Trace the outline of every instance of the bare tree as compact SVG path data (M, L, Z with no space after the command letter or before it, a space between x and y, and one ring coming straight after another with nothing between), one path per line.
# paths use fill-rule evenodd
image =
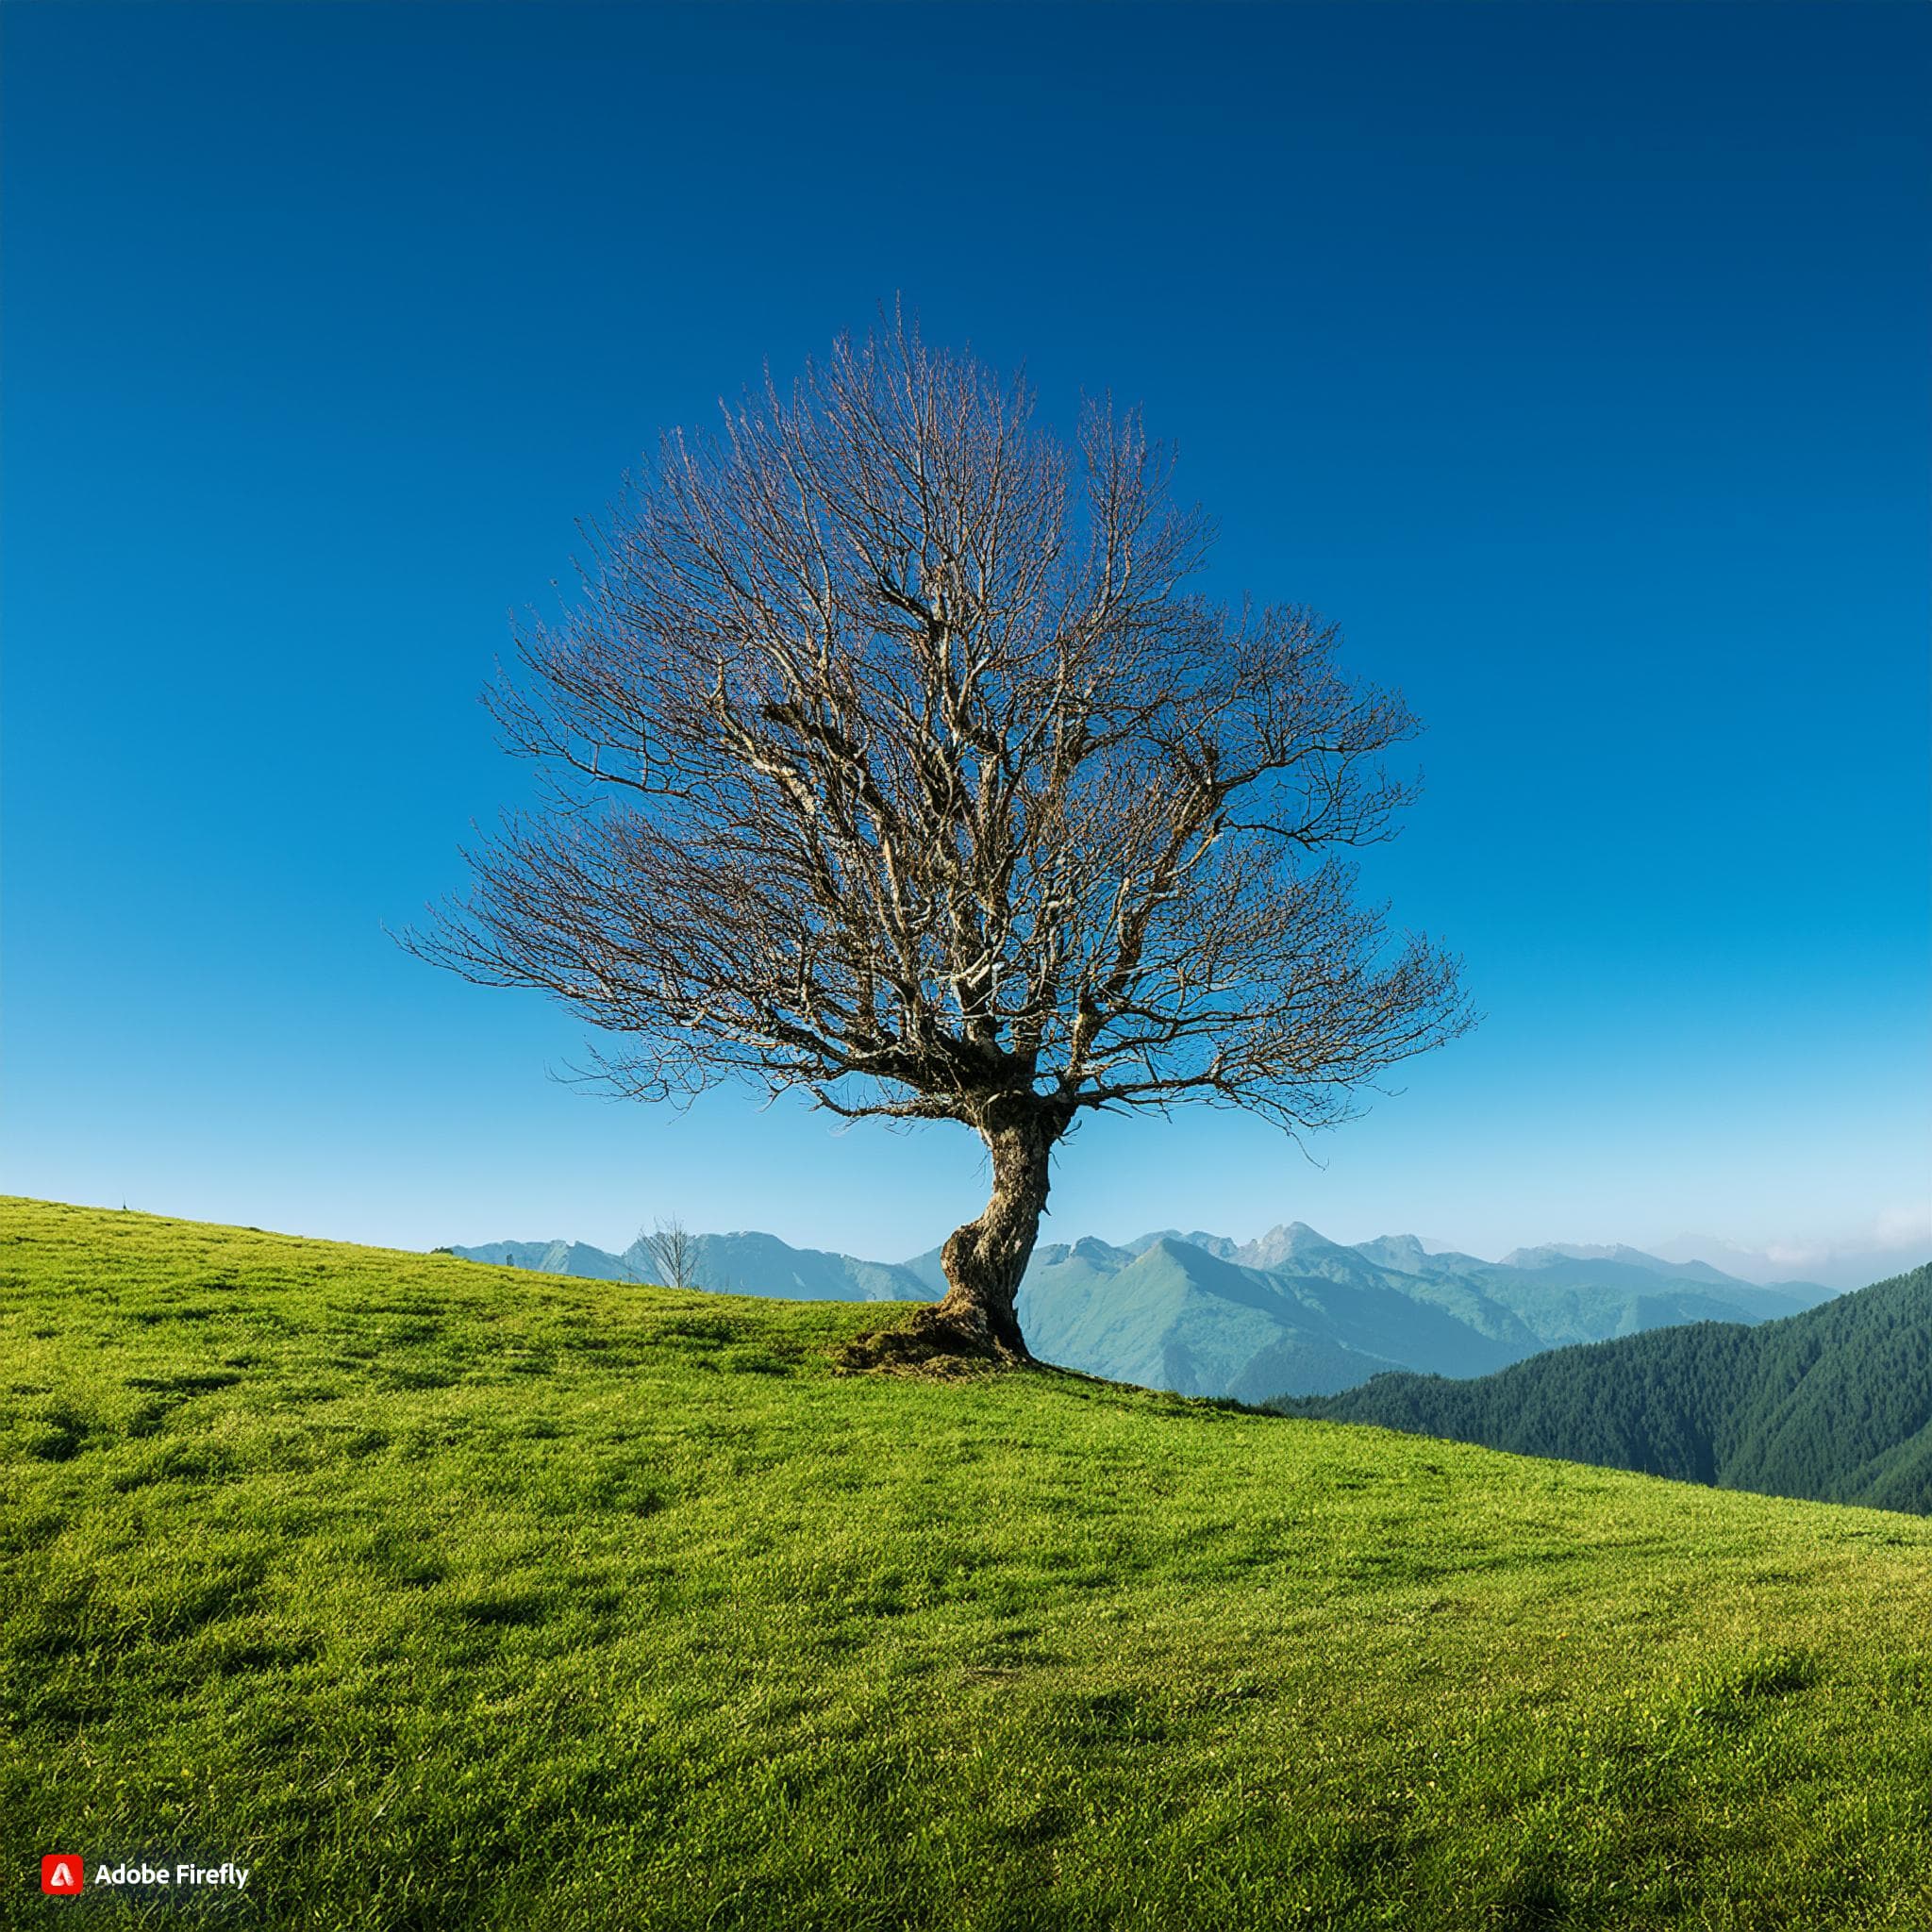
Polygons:
M699 1265L696 1238L690 1233L680 1217L657 1218L652 1231L640 1230L640 1240L660 1275L661 1284L682 1290L699 1287Z
M1399 696L1346 678L1334 628L1298 607L1217 607L1191 590L1212 529L1168 496L1169 461L1132 414L1090 405L1072 449L1032 422L1032 395L970 358L932 350L897 316L780 393L769 376L709 441L673 434L589 541L580 602L557 627L532 622L490 698L508 747L537 762L545 800L469 858L475 891L405 943L480 983L544 989L607 1036L589 1073L623 1094L681 1099L727 1075L806 1093L839 1116L964 1123L987 1143L991 1198L943 1247L948 1294L866 1357L1028 1358L1014 1303L1047 1199L1053 1151L1086 1110L1140 1110L1192 1100L1256 1110L1292 1136L1351 1117L1377 1074L1472 1024L1454 958L1358 905L1341 849L1382 841L1415 791L1376 761L1418 727Z

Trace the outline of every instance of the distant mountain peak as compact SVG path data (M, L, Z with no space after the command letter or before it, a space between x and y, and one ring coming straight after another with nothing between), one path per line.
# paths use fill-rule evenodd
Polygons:
M1296 1221L1286 1224L1278 1224L1257 1239L1235 1250L1230 1257L1241 1264L1265 1270L1278 1268L1282 1262L1316 1253L1341 1252L1340 1246L1304 1222Z
M1380 1236L1371 1241L1355 1244L1355 1251L1375 1264L1405 1274L1419 1274L1426 1271L1431 1257L1419 1239L1412 1234Z
M1599 1260L1615 1258L1622 1244L1615 1245L1549 1242L1537 1245L1513 1248L1502 1257L1500 1266L1530 1268L1552 1264L1560 1260Z
M1480 1276L1496 1265L1457 1250L1438 1247L1432 1249L1414 1234L1385 1235L1356 1244L1351 1251L1379 1268L1406 1276Z
M1371 1241L1356 1244L1357 1252L1391 1258L1397 1257L1422 1261L1427 1258L1428 1252L1419 1238L1411 1234L1379 1236Z
M1747 1285L1701 1261L1673 1262L1626 1244L1546 1243L1537 1247L1513 1249L1503 1257L1501 1266L1538 1270L1571 1262L1606 1262L1640 1270L1664 1277L1736 1287Z

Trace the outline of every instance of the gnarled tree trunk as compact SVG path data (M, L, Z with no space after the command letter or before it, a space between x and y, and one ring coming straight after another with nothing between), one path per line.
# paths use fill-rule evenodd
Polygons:
M949 1292L902 1327L860 1337L849 1345L844 1358L851 1367L925 1366L942 1374L948 1366L1019 1366L1032 1361L1017 1319L1016 1296L1032 1252L1048 1194L1052 1148L1064 1125L1036 1105L991 1107L979 1126L992 1160L992 1189L985 1210L948 1238L941 1254Z
M991 1158L992 1187L988 1205L979 1217L957 1230L945 1243L941 1257L950 1291L933 1311L933 1322L958 1331L964 1339L1030 1360L1017 1320L1016 1297L1034 1246L1049 1190L1049 1163L1054 1137L1038 1115L1026 1114L984 1130Z

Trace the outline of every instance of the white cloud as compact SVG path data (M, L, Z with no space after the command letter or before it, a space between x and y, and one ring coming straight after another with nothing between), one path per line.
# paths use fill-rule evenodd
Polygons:
M1652 1250L1673 1260L1703 1259L1741 1278L1763 1282L1784 1279L1809 1279L1838 1289L1860 1287L1932 1259L1932 1203L1894 1206L1832 1233L1790 1234L1740 1242L1706 1235L1688 1234L1654 1245Z
M1910 1206L1888 1208L1877 1217L1874 1229L1874 1243L1882 1249L1932 1241L1932 1200Z

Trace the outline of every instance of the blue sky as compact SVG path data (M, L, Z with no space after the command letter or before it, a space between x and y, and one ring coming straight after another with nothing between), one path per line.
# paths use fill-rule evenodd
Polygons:
M1689 1228L1754 1246L1932 1241L1932 704L1927 651L1929 14L1909 6L1069 7L24 6L0 15L4 50L4 1188L403 1246L566 1235L617 1245L657 1212L891 1259L926 1248L980 1205L982 1163L964 1133L896 1137L724 1091L685 1117L595 1099L554 1080L581 1036L535 995L476 990L403 955L383 934L463 881L457 846L523 787L475 699L521 608L552 610L577 538L661 426L705 423L770 360L781 378L900 291L932 339L1029 369L1046 420L1068 425L1083 387L1139 401L1221 527L1214 587L1315 605L1424 719L1425 795L1363 885L1461 952L1486 1023L1305 1158L1257 1122L1202 1112L1087 1128L1061 1160L1047 1237L1305 1220L1345 1241L1403 1229L1484 1253L1542 1239L1657 1241Z

